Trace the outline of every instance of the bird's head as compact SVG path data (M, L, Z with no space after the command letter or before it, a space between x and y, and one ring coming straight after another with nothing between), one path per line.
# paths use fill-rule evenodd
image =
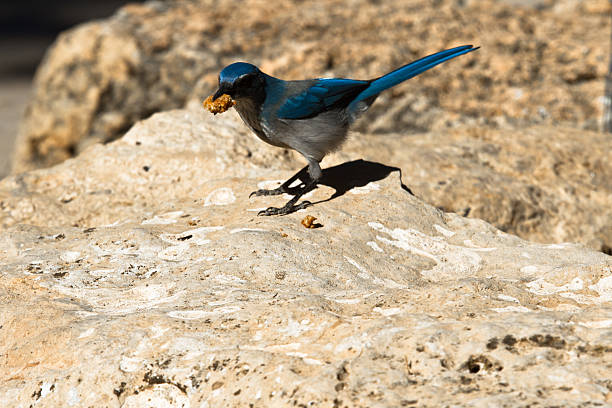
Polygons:
M242 62L237 62L225 67L219 75L219 87L213 97L213 101L222 95L227 94L234 99L238 99L259 96L265 84L265 78L263 73L254 65Z

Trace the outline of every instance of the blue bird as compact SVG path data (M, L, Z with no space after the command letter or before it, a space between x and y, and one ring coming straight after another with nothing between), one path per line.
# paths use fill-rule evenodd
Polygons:
M319 164L326 154L340 147L346 137L349 126L359 115L367 110L381 92L453 58L477 50L471 45L465 45L436 53L417 60L378 78L369 80L359 80L335 78L286 81L265 74L252 64L237 62L227 66L220 72L218 89L213 96L213 101L225 93L237 102L235 107L242 119L261 140L275 146L293 149L302 154L308 162L307 166L276 189L255 191L250 195L263 196L287 193L295 196L281 208L270 207L262 211L258 215L285 215L311 205L308 201L296 204L303 195L315 188L323 173ZM290 187L299 178L302 183L296 187Z

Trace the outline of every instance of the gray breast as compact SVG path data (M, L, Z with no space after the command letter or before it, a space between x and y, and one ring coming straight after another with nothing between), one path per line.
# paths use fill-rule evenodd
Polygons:
M282 133L285 144L304 155L317 161L322 160L324 156L330 152L339 148L346 138L349 125L349 121L346 112L342 109L338 109L321 113L311 118L294 120L278 120L274 130Z
M236 109L242 120L259 138L265 142L274 146L288 148L289 146L277 139L269 129L265 129L261 124L261 105L257 105L250 98L242 98L236 101Z

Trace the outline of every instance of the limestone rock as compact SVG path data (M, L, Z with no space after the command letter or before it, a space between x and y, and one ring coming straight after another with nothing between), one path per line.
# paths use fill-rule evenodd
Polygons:
M578 242L608 253L612 247L612 220L608 210L612 204L612 142L609 135L566 128L537 126L519 130L503 130L491 128L464 128L413 135L392 134L378 136L353 133L341 151L325 158L323 168L360 158L403 169L406 184L418 197L439 208L488 221L504 231L538 242ZM115 222L118 217L128 217L146 212L160 200L175 202L166 198L169 190L202 200L211 191L207 186L209 180L224 177L270 177L280 179L277 169L296 171L306 164L298 154L266 145L249 132L234 111L214 118L194 102L192 110L176 111L156 115L132 128L124 138L112 147L113 154L104 154L106 148L97 144L83 161L71 161L43 172L31 172L15 176L0 184L0 227L23 223L52 226L75 225L83 228ZM117 183L116 178L139 181L140 188L134 190L132 183Z
M402 168L406 183L419 198L445 210L488 221L504 231L538 242L579 242L612 255L612 217L609 210L612 204L612 135L561 127L535 126L520 129L503 130L484 127L474 128L462 128L416 135L386 135L376 138L356 134L339 156L346 160L358 157L378 161Z
M356 126L358 131L384 133L391 131L414 132L451 127L463 123L483 123L501 125L521 123L563 123L580 128L597 129L602 110L603 84L607 69L609 26L608 2L540 2L533 9L493 0L465 2L442 0L433 5L426 1L381 1L271 2L232 0L217 2L201 0L176 2L150 2L126 6L109 19L89 23L63 33L49 51L36 76L34 95L21 127L14 163L14 172L55 164L99 141L107 142L121 136L134 122L157 111L184 106L187 100L202 100L214 89L219 69L235 60L250 60L268 73L291 80L322 76L374 78L412 60L444 48L469 43L483 46L478 52L453 61L383 94L365 119Z
M250 190L290 176L293 157L246 136L233 115L208 120L186 110L157 115L137 125L120 141L87 149L82 155L53 168L26 173L0 181L1 218L0 260L0 406L212 407L247 406L395 407L400 406L509 406L542 403L559 406L603 405L612 402L612 257L576 244L538 244L500 231L485 222L438 210L405 191L410 177L388 163L333 157L322 185L307 198L317 205L285 217L256 217L257 208L284 203L285 197L247 198ZM307 215L317 216L318 228L304 228L300 222ZM277 168L263 168L280 158Z

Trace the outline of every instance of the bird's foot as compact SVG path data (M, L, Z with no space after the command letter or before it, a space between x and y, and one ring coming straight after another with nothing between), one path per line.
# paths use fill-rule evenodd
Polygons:
M283 194L285 192L282 188L282 186L275 189L261 189L254 191L250 193L249 198L253 196L271 196Z
M261 189L254 191L250 193L249 198L256 196L271 196L280 195L286 193L286 194L295 195L299 194L302 189L303 191L304 185L300 185L295 187L288 187L280 186L274 189Z
M269 207L265 210L259 211L258 216L284 215L292 213L305 208L312 205L312 203L308 201L304 201L299 204L295 205L289 202L285 206L280 208L274 207Z

